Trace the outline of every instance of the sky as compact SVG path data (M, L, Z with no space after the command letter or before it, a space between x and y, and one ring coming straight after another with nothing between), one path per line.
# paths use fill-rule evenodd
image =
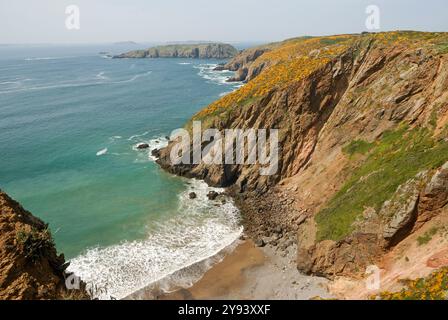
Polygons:
M448 0L266 0L92 0L0 0L0 43L34 44L39 43L105 43L125 41L147 42L199 41L258 42L270 42L303 35L324 35L361 32L366 30L366 8L370 5L376 5L380 10L380 31L399 30L448 31ZM65 10L68 5L76 5L79 10L79 29L67 29L66 21L69 17Z

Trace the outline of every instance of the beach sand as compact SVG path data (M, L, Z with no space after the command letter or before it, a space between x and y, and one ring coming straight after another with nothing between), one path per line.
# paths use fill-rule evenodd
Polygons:
M276 253L273 247L257 248L251 240L241 242L233 251L225 256L222 261L214 265L201 279L188 289L179 289L169 293L158 293L155 298L161 300L271 300L279 299L292 300L305 300L317 297L332 298L326 290L327 280L320 278L301 275L295 267L293 256L282 257Z

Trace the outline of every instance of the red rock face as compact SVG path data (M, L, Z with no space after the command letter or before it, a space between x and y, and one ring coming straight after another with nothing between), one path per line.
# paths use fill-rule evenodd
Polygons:
M429 258L427 262L427 266L431 268L437 269L448 266L448 249L442 251L437 253L430 258Z

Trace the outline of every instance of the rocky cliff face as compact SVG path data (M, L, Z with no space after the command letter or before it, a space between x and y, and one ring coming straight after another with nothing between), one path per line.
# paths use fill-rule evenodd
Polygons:
M248 80L247 84L237 91L217 101L196 115L193 120L201 120L204 127L222 129L237 128L275 128L280 130L280 156L278 173L273 176L260 176L258 166L230 165L209 165L171 166L169 159L170 146L158 152L160 165L173 173L204 179L212 185L226 186L238 201L245 217L246 232L262 242L287 250L298 249L297 265L300 271L332 277L338 275L356 276L364 273L366 266L375 262L407 237L439 214L446 204L446 163L448 159L448 54L448 35L444 33L393 32L389 33L295 39L272 46L263 52L255 50L244 52L228 64L226 68L239 71L239 80ZM290 245L293 237L296 246Z
M68 291L65 285L65 270L67 265L62 254L58 256L47 225L24 209L7 195L0 190L0 300L73 299L87 299L88 295L84 289Z
M116 56L113 58L183 58L206 59L227 59L232 58L238 54L238 50L229 44L213 43L208 44L186 45L173 45L159 46L143 50L139 50L133 51Z

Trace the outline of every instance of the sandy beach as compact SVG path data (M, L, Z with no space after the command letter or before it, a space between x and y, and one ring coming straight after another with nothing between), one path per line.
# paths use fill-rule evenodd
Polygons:
M235 299L250 300L283 299L288 300L306 300L318 297L331 298L326 288L328 281L320 278L301 275L294 266L294 254L284 257L276 253L273 247L257 248L251 240L246 240L240 242L233 251L228 254L203 275L201 279L189 288L177 289L170 293L154 292L154 289L148 289L140 294L138 298L150 298L161 300L231 300Z

